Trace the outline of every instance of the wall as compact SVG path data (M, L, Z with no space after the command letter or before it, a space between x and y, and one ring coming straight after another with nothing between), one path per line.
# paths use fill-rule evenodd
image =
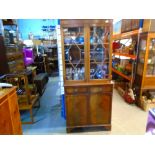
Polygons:
M57 19L19 19L17 20L18 26L18 27L21 39L25 40L28 39L28 36L30 32L32 32L34 36L35 37L37 38L43 35L44 32L42 30L42 26L55 26L59 24L59 20Z

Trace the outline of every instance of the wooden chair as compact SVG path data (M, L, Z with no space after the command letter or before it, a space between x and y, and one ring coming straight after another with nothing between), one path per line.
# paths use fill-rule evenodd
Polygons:
M29 110L30 115L30 119L31 121L26 122L22 122L22 124L30 124L34 123L33 112L33 107L40 107L40 105L39 94L36 93L36 89L37 90L34 83L34 80L32 80L32 88L34 88L34 90L30 89L30 84L28 80L28 75L32 74L32 72L30 73L25 73L27 72L20 74L10 74L6 75L6 81L9 83L14 84L12 85L17 86L17 90L18 98L19 109L20 111ZM38 101L38 105L36 106L35 106L37 101Z

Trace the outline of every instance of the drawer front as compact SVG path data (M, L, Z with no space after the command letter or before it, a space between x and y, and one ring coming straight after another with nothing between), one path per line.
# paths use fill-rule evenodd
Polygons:
M65 88L65 90L66 94L70 94L81 93L87 93L88 92L88 88L86 87L69 87Z
M90 93L101 93L108 92L112 92L112 85L107 85L103 86L96 86L90 87Z

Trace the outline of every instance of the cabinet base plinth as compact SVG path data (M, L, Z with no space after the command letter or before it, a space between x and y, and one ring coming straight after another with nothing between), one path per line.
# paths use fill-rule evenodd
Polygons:
M73 127L67 127L66 130L67 133L71 133L82 132L89 132L104 131L111 131L111 125L101 125L97 126L87 126L75 127L77 126Z

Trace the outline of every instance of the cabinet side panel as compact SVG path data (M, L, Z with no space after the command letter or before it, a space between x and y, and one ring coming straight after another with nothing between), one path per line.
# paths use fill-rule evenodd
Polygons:
M11 118L9 110L9 103L7 99L5 100L0 102L0 135L9 135L13 133L12 123L11 122Z
M12 118L12 122L13 126L14 134L22 134L22 130L20 116L18 105L17 96L15 92L10 96L9 97L9 103L11 116Z

